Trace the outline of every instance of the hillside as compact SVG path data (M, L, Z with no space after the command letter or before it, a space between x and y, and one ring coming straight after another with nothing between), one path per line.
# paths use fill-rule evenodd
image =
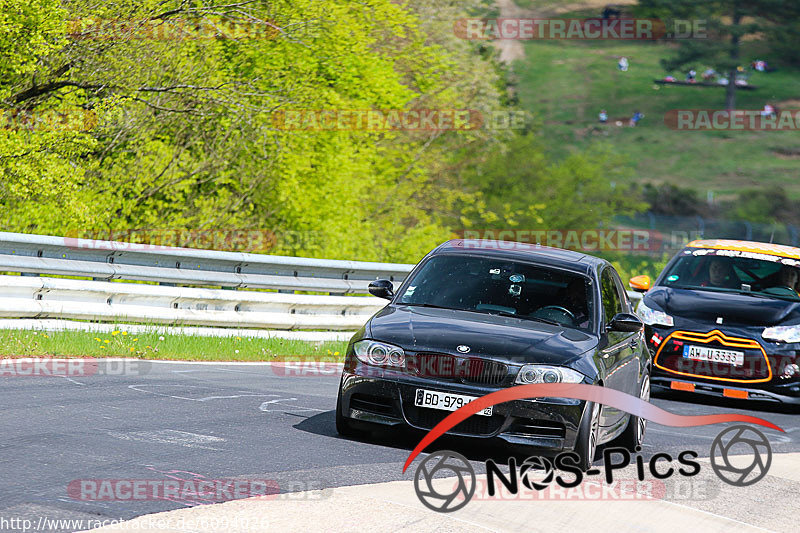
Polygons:
M628 156L636 170L634 181L655 183L667 182L696 189L703 195L710 190L719 198L731 197L743 189L781 185L795 198L800 197L800 149L797 132L756 132L734 131L714 132L670 130L664 122L665 113L679 109L719 109L724 107L724 88L710 87L662 86L653 82L667 75L658 60L669 55L672 44L663 42L582 41L526 41L524 45L524 57L512 63L517 79L516 91L522 106L536 115L553 152L560 155L600 140L606 140ZM753 72L749 81L758 90L737 92L737 107L741 109L762 109L766 102L783 109L800 108L800 72L782 66L777 72ZM561 17L599 16L600 7L591 7L565 13L561 2L519 0L527 9L521 11L530 17L556 13ZM750 48L743 56L744 65L757 58L770 60L761 51ZM627 120L637 110L646 115L636 128L628 127ZM618 58L628 57L631 66L626 73L617 68ZM609 125L599 126L597 115L604 108L609 115ZM673 73L679 80L684 74ZM619 119L621 127L614 125Z

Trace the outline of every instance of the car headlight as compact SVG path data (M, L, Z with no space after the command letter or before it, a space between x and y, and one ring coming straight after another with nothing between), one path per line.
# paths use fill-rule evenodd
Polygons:
M358 359L364 363L379 366L403 367L405 363L405 355L403 349L397 346L372 340L362 340L354 343L354 352Z
M792 325L790 326L778 326L765 328L762 333L762 337L766 340L789 343L800 342L800 325Z
M636 312L638 315L646 325L659 325L672 327L674 323L673 317L664 312L650 308L644 304L644 299L642 299L638 305Z
M585 377L580 373L569 368L563 367L533 364L529 364L521 367L514 383L518 384L547 383L579 383L583 381Z

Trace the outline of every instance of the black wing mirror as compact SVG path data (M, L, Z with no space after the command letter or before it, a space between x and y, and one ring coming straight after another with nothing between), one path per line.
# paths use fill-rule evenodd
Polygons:
M625 332L636 332L642 329L644 325L640 318L633 314L625 313L620 313L615 315L609 324L607 329L612 331Z
M368 287L368 292L374 296L382 298L391 300L394 296L393 289L393 285L391 281L383 279L379 279L371 282Z

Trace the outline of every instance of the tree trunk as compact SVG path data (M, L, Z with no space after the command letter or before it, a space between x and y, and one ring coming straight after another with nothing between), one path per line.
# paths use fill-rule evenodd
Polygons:
M730 55L732 62L732 66L728 76L728 84L726 90L726 110L731 111L735 110L736 88L736 79L737 69L740 52L740 39L738 31L741 20L741 15L738 2L735 2L733 7L732 22L732 29Z
M737 70L733 68L728 74L728 84L726 87L726 110L731 111L735 110L736 96L736 76Z

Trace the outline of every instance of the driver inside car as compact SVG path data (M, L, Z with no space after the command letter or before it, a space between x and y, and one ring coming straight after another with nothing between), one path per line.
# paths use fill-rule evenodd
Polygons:
M798 293L798 281L800 276L796 268L784 265L780 270L779 277L776 287L787 287L791 289L796 293Z
M700 283L700 287L714 287L734 289L741 287L741 282L737 277L735 272L730 263L727 259L720 257L710 257L708 264L708 276L706 280Z

